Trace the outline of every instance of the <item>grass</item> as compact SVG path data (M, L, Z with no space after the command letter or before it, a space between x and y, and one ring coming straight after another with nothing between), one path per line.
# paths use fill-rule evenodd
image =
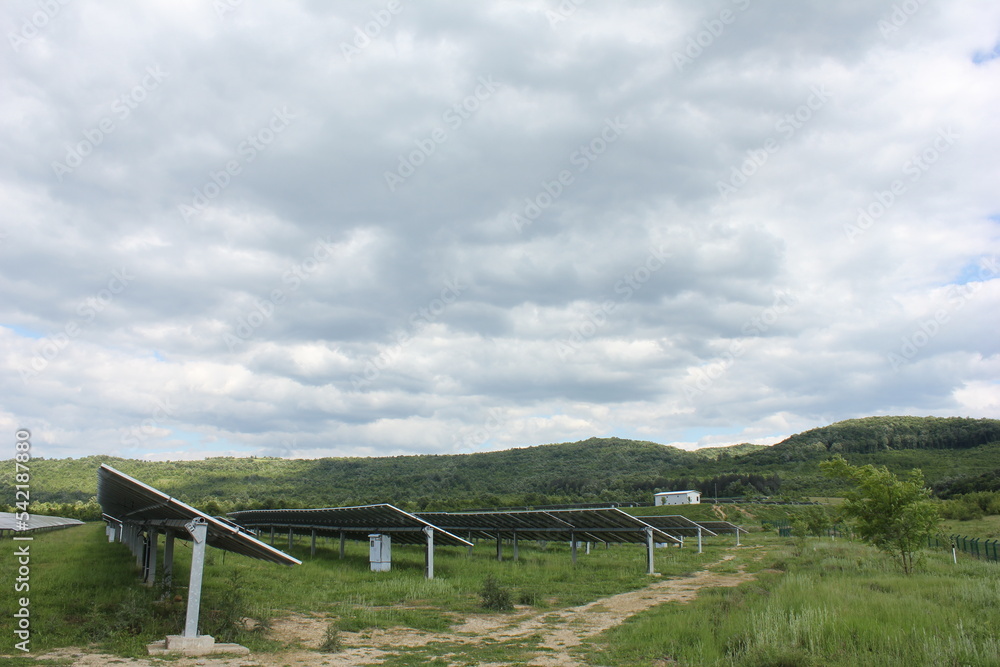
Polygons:
M218 626L247 617L255 620L259 629L266 629L268 620L292 612L324 615L334 620L338 630L356 632L400 626L435 632L446 631L463 614L484 613L479 594L488 575L516 594L515 601L542 610L578 605L646 585L644 545L595 547L589 555L580 550L576 567L571 562L567 544L521 542L519 561L510 560L510 547L505 548L507 560L497 563L493 543L484 543L469 557L465 548L438 547L435 558L435 580L424 579L424 548L393 545L393 570L387 574L369 571L367 543L348 542L344 560L339 559L337 540L319 541L316 555L311 557L308 540L302 540L289 550L304 564L289 568L211 549L207 551L200 630L223 640L240 642L257 652L281 648L262 633L229 628L236 636L224 636ZM75 528L37 535L31 545L31 573L32 653L65 646L92 646L123 656L145 656L145 644L182 631L191 550L189 542L175 542L174 593L162 600L162 589L140 586L135 559L123 544L108 544L101 522ZM681 575L719 558L719 547L708 546L701 556L692 549L657 549L656 567L667 576ZM16 568L13 541L0 541L0 579L12 582ZM13 636L13 596L2 596L7 605L0 620L0 634ZM0 648L0 652L13 652L13 645ZM160 571L163 546L160 539Z
M857 543L811 539L800 556L793 556L791 545L769 536L764 562L776 571L762 571L756 580L732 589L709 589L688 605L666 604L638 615L592 642L586 651L593 665L655 665L797 666L968 665L998 665L1000 654L1000 581L995 564L963 560L956 567L940 552L928 553L923 569L911 576L902 575L890 560Z
M1000 565L961 557L956 567L944 551L928 552L918 573L904 577L890 560L864 546L843 540L809 539L799 545L769 533L755 533L746 539L752 545L733 551L731 535L710 539L701 555L694 549L656 549L656 568L667 578L712 566L718 573L751 572L758 578L735 588L705 589L692 604L667 603L637 615L579 648L578 657L595 665L694 665L744 667L792 665L998 665L1000 653ZM469 614L488 614L479 598L487 575L515 594L515 602L526 599L544 624L547 613L648 585L643 546L595 547L589 555L580 549L577 566L571 563L568 545L521 543L519 561L496 562L492 543L481 544L471 557L461 548L438 548L435 580L425 580L422 548L393 545L393 571L373 574L367 566L367 543L348 543L345 559L339 559L335 542L320 542L315 557L304 540L290 550L304 563L290 569L210 549L206 563L202 624L252 616L263 623L291 612L315 615L329 623L332 651L343 633L402 626L442 634ZM138 584L135 559L122 544L108 544L100 523L39 535L31 543L32 654L63 646L95 647L122 656L144 656L145 644L179 630L185 604ZM514 640L455 636L455 641L395 647L384 657L386 665L525 663L542 651L538 636ZM175 592L185 596L191 545L176 543ZM258 652L284 648L263 633L245 631L239 640ZM0 579L11 582L15 568L12 541L0 542ZM0 633L12 637L12 596L4 595ZM0 658L0 665L25 663L22 658ZM0 651L14 653L8 643Z

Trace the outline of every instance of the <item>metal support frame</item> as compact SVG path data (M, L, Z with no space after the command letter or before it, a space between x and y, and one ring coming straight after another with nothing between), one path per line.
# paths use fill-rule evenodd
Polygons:
M740 546L740 531L739 527L736 527L735 531L736 535L736 546Z
M147 586L155 584L158 552L158 541L159 531L155 528L148 529L146 559L144 569L144 582Z
M312 528L311 533L311 544L310 555L314 557L316 553L316 530Z
M426 526L422 529L426 536L425 569L425 577L428 579L434 579L434 528L431 526Z
M471 558L473 553L472 536L472 532L468 530L468 534L467 541L471 543L467 549L467 557Z
M293 546L293 531L292 527L288 527L288 550L291 551Z
M143 530L137 527L135 532L133 553L136 557L136 565L141 568L143 568L143 577L145 574L144 568L145 564L145 551L146 547L145 536Z
M575 534L571 531L570 535L571 551L571 559L574 566L577 562L577 542L575 538Z
M175 535L173 530L167 530L165 536L164 551L163 580L164 586L168 589L172 587L173 566L174 544Z
M344 560L345 556L345 535L344 531L340 531L339 540L339 558Z
M654 552L653 529L650 527L645 528L647 552L647 574L651 575L655 574L654 563Z
M195 518L185 525L193 540L191 562L186 620L183 636L193 638L198 636L198 623L201 600L203 574L208 531L208 526L204 519Z
M497 531L496 540L496 559L499 563L503 560L502 551L502 544L501 533Z
M702 528L699 524L698 529L698 552L699 554L703 553L702 534Z
M518 562L519 558L519 550L517 530L513 530L513 560Z

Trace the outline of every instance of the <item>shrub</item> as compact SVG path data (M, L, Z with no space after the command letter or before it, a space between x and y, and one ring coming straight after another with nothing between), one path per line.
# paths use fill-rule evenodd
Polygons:
M332 653L339 652L343 647L342 641L336 623L331 621L326 628L323 641L318 648L323 652Z
M513 610L513 605L511 591L507 588L501 585L492 574L485 578L480 595L483 607L488 610L501 612Z

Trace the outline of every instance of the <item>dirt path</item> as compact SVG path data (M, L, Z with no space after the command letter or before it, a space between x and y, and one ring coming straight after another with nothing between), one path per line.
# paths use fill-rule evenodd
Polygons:
M449 633L432 633L404 628L367 631L363 633L340 633L345 648L337 653L322 653L315 650L322 642L328 622L327 618L293 614L274 622L273 631L275 638L294 648L273 654L226 658L209 657L172 660L170 664L179 667L260 667L305 666L341 667L377 663L405 647L419 647L436 642L457 647L466 656L488 638L497 641L524 639L540 640L540 646L546 650L535 656L528 664L540 667L575 667L579 665L571 655L570 649L622 622L629 617L657 605L672 601L684 603L693 600L703 588L736 586L755 577L739 568L734 574L713 573L712 568L734 557L730 554L709 568L689 576L659 581L641 589L611 596L580 606L544 613L525 607L512 615L485 614L469 616ZM73 659L73 666L98 667L111 663L125 667L151 667L165 664L159 661L122 659L98 654L85 654L72 650L60 650L39 658Z

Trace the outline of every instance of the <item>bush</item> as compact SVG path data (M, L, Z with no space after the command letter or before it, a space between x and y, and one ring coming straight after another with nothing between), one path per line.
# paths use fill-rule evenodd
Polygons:
M499 583L493 575L486 575L480 595L483 607L487 610L501 612L512 611L514 607L513 605L511 591Z
M343 646L339 631L334 622L329 622L326 628L323 641L319 648L322 652L333 653L341 651Z
M518 604L532 606L536 605L538 598L537 594L535 591L528 589L522 589L518 592L518 596L517 598Z

